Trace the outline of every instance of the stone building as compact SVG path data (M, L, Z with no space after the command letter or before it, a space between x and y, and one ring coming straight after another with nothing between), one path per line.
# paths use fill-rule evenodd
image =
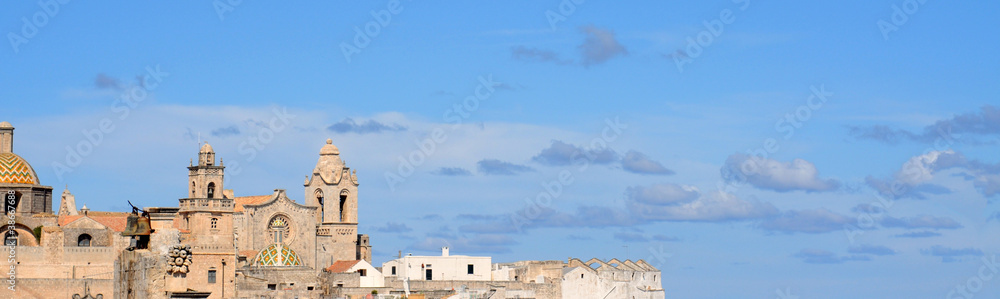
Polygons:
M112 281L116 256L129 245L129 240L121 235L125 228L125 221L128 213L90 211L85 207L78 210L73 196L67 188L62 191L62 203L57 215L52 212L52 187L42 185L31 165L13 151L13 136L14 128L9 122L0 122L0 192L4 197L3 207L7 224L0 229L6 258L0 260L0 267L14 273L8 273L4 290L0 290L0 298L71 298L75 295L111 296L114 285Z
M665 297L661 281L662 277L660 271L642 260L635 262L628 260L624 262L614 259L605 262L595 258L585 262L571 257L563 271L563 275L561 284L562 298L636 298L661 299Z
M358 234L358 180L355 172L345 165L336 146L329 139L320 150L319 160L304 184L306 199L299 201L288 198L283 188L269 195L236 197L233 190L225 189L225 166L208 143L199 148L196 164L193 160L188 167L187 197L178 199L178 207L153 207L131 213L90 211L76 206L78 199L67 189L63 190L57 214L53 214L52 187L41 185L32 166L13 152L13 126L4 121L0 125L0 190L4 195L4 210L13 223L2 228L5 248L16 256L0 266L16 271L13 287L0 292L0 298L71 298L75 295L110 298L268 298L278 295L305 298L321 298L320 275L338 261L370 265L371 249L367 235ZM135 238L137 227L146 234Z
M376 268L371 265L371 247L368 236L358 233L358 175L341 160L339 149L328 139L320 149L318 161L303 184L306 199L290 199L283 188L266 195L236 197L234 190L225 189L225 165L208 143L199 147L196 162L189 162L186 197L178 199L177 207L150 207L130 213L91 211L67 189L62 190L58 211L53 215L52 187L41 185L31 164L13 152L13 125L0 121L0 191L8 224L0 229L9 258L0 260L0 267L14 270L0 294L0 298L104 298L360 298L373 292L397 299L410 291L413 298L663 298L660 271L643 261L611 260L526 261L493 265L491 257L453 255L444 247L441 256L401 256Z

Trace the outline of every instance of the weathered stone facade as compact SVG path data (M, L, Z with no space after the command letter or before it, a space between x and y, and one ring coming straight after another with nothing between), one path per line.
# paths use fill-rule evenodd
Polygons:
M52 214L51 187L40 185L33 169L21 158L13 153L13 127L3 121L0 125L0 190L5 194L4 207L13 223L2 229L6 251L17 254L12 262L5 260L0 267L17 269L13 291L0 292L0 298L70 298L75 294L101 295L105 298L256 298L290 294L299 298L320 298L322 291L319 276L323 269L338 260L370 259L371 249L367 236L357 232L358 186L357 176L340 159L339 152L329 139L321 149L320 158L304 185L311 197L299 202L288 198L283 189L276 189L272 195L235 197L233 190L224 189L225 167L210 145L205 144L199 149L197 163L189 164L188 197L179 199L177 207L145 208L142 217L133 213L133 220L141 217L151 230L148 239L123 235L129 213L89 211L86 207L77 210L75 197L66 189L62 194L58 214ZM181 245L189 255L178 265L169 252ZM16 200L6 201L7 192Z
M492 264L490 257L451 256L445 247L440 257L406 256L377 268L370 265L372 248L367 235L358 233L358 180L355 172L345 165L336 146L329 140L321 147L319 160L304 184L306 198L300 202L288 197L284 189L276 189L269 195L236 197L233 190L224 189L225 167L208 143L199 148L197 164L188 165L187 197L178 199L178 207L152 207L132 213L89 211L85 205L78 211L73 194L64 189L58 214L52 214L51 187L40 185L30 165L11 152L13 127L3 121L0 125L0 185L9 224L2 228L5 249L12 257L0 262L0 267L15 270L14 278L0 294L0 298L69 298L86 295L121 298L361 298L375 291L389 298L400 298L408 289L414 298L546 298L664 298L659 270L643 261L594 260L538 261ZM136 236L140 223L147 224L149 229Z

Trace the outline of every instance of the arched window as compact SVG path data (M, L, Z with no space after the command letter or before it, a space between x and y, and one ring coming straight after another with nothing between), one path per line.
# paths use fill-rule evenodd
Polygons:
M319 214L319 219L321 223L323 221L324 213L324 198L323 193L321 189L317 189L314 193L315 196L318 204L320 213Z
M195 196L196 184L193 180L192 182L191 193L191 197L194 197Z
M92 237L88 234L81 234L78 238L78 246L81 247L90 247L92 242Z
M347 200L349 194L347 190L343 190L340 195L340 200L339 204L340 212L340 222L343 222L347 220L347 216L348 214L345 208Z
M213 229L217 228L217 226L218 218L212 218L211 221L211 228Z
M214 198L215 185L214 182L210 182L208 185L207 192L207 198Z
M14 230L8 230L5 234L4 241L4 245L7 246L18 246L18 233Z

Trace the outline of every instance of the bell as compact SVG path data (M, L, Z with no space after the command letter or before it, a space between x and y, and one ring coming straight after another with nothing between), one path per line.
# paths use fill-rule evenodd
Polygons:
M139 216L135 214L131 214L127 216L125 229L122 233L123 236L132 236L136 235L136 232L138 228L138 222Z
M124 236L149 236L152 231L150 226L150 222L149 218L145 217L141 217L135 214L130 214L126 220L126 226L124 232L121 234Z

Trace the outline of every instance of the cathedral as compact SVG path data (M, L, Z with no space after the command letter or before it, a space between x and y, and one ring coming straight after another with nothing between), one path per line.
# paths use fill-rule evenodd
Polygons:
M303 184L307 198L297 201L288 197L284 189L275 189L273 194L237 197L232 189L225 189L225 167L207 142L198 149L196 164L193 160L188 167L187 197L178 199L178 207L133 208L133 212L102 212L76 207L76 199L68 189L63 190L58 211L53 215L52 187L42 185L30 164L13 152L13 125L4 121L0 125L0 190L5 194L4 209L9 221L3 229L5 250L11 254L4 269L11 269L0 298L253 298L269 297L277 291L298 298L320 298L324 270L332 265L345 263L371 265L371 251L368 236L358 233L358 181L356 172L345 165L339 150L329 138L320 149L318 161Z

